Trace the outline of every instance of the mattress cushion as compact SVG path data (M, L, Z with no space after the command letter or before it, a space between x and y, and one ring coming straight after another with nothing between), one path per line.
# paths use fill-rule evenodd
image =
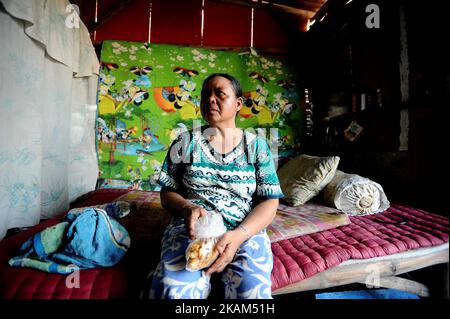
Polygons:
M271 223L267 228L267 232L272 243L285 239L288 239L303 235L314 233L333 228L349 224L350 222L349 216L337 209L325 206L315 203L310 202L299 206L288 206L280 203L275 217Z
M448 218L430 213L405 205L393 203L387 211L375 215L359 216L350 216L351 223L345 226L307 235L301 236L272 243L272 249L274 257L274 268L272 274L272 289L275 290L300 281L339 264L350 259L365 259L377 257L403 252L409 250L440 245L448 242L449 224Z

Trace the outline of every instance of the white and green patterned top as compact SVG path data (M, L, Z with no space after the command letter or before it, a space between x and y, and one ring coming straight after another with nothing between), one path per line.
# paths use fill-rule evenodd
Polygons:
M236 147L230 152L226 154L220 154L215 152L201 132L205 127L192 133L186 131L180 134L171 145L165 159L158 182L162 187L162 191L176 191L193 203L202 206L208 211L215 210L222 214L225 226L229 229L236 228L250 212L258 199L267 199L282 198L283 194L278 179L270 150L264 139L248 132L244 132L244 136Z

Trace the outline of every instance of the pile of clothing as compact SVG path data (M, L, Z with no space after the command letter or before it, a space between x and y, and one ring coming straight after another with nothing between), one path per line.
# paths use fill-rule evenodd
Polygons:
M50 273L68 274L80 269L103 267L111 267L118 263L130 248L130 237L127 231L115 218L110 216L108 212L118 216L121 207L115 203L114 207L88 207L69 211L62 222L47 228L28 239L20 248L19 255L8 260L11 266L35 268Z

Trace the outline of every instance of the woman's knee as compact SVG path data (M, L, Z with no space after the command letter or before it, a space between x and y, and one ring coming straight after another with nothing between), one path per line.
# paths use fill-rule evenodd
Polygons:
M271 280L270 273L251 270L247 271L237 270L229 266L224 272L222 276L222 280L224 284L225 292L225 299L272 299L271 290Z
M156 299L205 299L208 297L211 287L209 280L209 276L206 276L203 271L192 272L185 270L184 267L179 269L169 268L161 262L159 269L154 274L152 280L152 286L150 296Z

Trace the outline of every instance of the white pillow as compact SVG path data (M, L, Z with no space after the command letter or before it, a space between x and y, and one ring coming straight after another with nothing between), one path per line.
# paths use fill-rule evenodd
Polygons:
M367 178L354 174L348 174L341 171L337 170L333 178L330 182L324 189L324 199L326 204L332 207L335 207L350 215L367 215L382 212L389 208L390 204L381 185Z

